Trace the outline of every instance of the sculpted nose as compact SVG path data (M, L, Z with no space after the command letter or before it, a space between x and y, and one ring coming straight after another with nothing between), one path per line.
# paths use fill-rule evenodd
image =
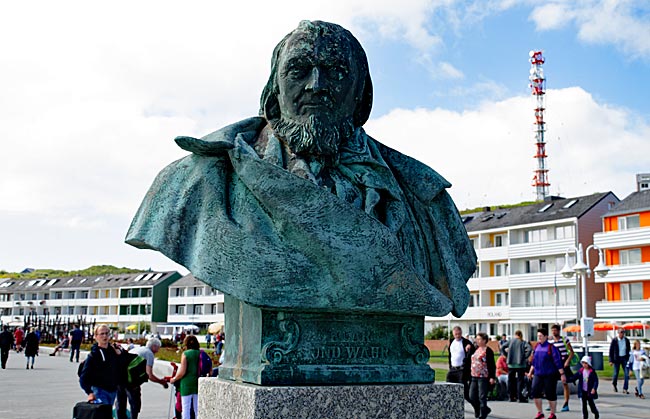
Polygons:
M319 91L324 88L324 84L322 78L321 72L318 67L314 67L311 71L309 78L305 87L306 90Z

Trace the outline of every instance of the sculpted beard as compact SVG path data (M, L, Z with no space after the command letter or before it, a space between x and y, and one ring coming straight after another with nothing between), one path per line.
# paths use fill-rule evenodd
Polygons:
M354 131L354 127L351 117L343 119L333 123L321 117L315 115L311 115L308 120L302 123L283 117L269 122L275 133L286 142L294 153L298 155L335 156L338 152L339 146L343 140L350 138Z

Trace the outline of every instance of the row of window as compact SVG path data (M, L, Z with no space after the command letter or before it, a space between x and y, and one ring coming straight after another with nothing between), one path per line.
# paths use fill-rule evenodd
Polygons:
M197 304L193 305L192 304L188 305L173 305L169 307L169 314L183 315L188 314L200 315L204 314L204 306L201 304ZM217 303L215 304L211 304L205 314L215 314L224 312L224 303Z
M203 296L205 287L200 286L198 287L192 287L188 288L180 287L175 287L170 289L170 296L177 297L183 297L187 295L190 296ZM209 296L218 295L220 292L213 288L210 288L208 294Z
M558 240L576 237L575 236L575 230L573 225L567 225L563 226L558 226L554 227L533 229L516 232L510 232L513 244L522 243L531 243L542 242L550 240ZM491 235L491 241L484 241L482 247L503 247L508 245L508 237L507 233ZM473 246L477 249L476 237L470 237Z

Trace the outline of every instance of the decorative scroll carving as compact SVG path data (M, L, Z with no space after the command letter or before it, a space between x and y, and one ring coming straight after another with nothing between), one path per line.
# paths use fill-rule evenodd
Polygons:
M300 328L297 322L291 319L287 320L283 320L279 322L279 329L285 334L284 341L272 341L265 344L262 348L262 358L263 362L268 362L272 364L278 364L282 362L283 357L296 349L300 335Z
M407 351L409 354L414 355L414 361L418 364L426 364L428 361L430 356L428 348L424 345L416 341L413 337L415 331L415 327L406 323L401 330L401 340L403 349Z

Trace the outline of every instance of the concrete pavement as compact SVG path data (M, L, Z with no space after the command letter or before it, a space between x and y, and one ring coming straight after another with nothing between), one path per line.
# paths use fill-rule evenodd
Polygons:
M633 386L637 384L635 380L630 381L630 394L614 393L610 379L601 379L599 383L599 397L596 401L596 405L600 412L600 419L609 419L650 418L650 399L640 399L634 396ZM538 413L532 400L527 403L512 403L508 401L496 401L488 402L488 406L492 409L492 413L487 417L495 419L532 419ZM557 419L582 419L581 401L576 395L572 395L569 404L570 412L556 412ZM465 406L465 419L474 419L474 409L466 401ZM563 402L563 397L557 401L560 408ZM619 391L622 390L622 380L619 379ZM644 392L650 394L650 385L648 389L644 388ZM544 401L544 409L548 408L548 403ZM544 411L545 417L551 412ZM590 413L590 419L594 416Z
M54 357L48 356L52 349L43 347L36 361L34 370L25 370L25 358L23 354L10 353L6 370L0 370L0 418L23 419L60 419L71 418L73 406L78 402L86 400L86 396L79 386L77 374L78 363L69 363L69 353L64 353ZM613 392L610 380L604 379L600 382L599 398L597 403L602 419L618 418L629 419L650 418L650 398L644 400L636 398L633 394L627 395ZM170 397L171 389L164 390L161 385L147 382L142 387L143 406L140 419L169 419ZM488 418L501 419L531 419L537 414L532 401L525 404L493 401L488 403L493 412ZM581 419L581 404L576 395L572 395L570 402L571 412L557 412L558 419ZM156 361L154 369L157 376L169 375L171 371L169 364L163 361ZM465 418L470 419L474 417L473 410L469 404L465 402ZM629 387L632 391L636 382L632 379ZM622 381L619 381L619 389L622 389ZM650 385L646 391L650 396ZM438 381L444 381L444 378L438 377ZM83 351L81 359L85 358ZM544 412L547 417L549 412Z
M87 396L78 384L77 369L79 364L69 362L69 353L63 353L53 357L47 355L53 350L44 346L36 359L34 369L25 370L26 359L23 353L10 352L6 370L0 370L0 418L15 419L62 419L71 418L74 405L80 401L85 401ZM144 419L168 419L173 416L168 414L169 410L171 389L164 389L161 385L148 382L142 385L143 408L139 418ZM156 361L154 371L158 376L170 374L168 363ZM86 354L82 352L80 359L85 359Z

